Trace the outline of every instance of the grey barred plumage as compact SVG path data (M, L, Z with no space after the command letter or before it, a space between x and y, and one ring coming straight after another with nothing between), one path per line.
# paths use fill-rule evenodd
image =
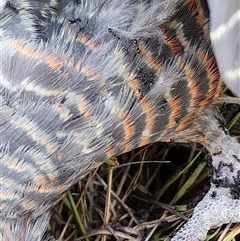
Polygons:
M222 96L226 88L218 72L209 37L208 16L207 6L204 0L190 1L116 1L64 1L16 1L3 1L1 21L2 33L1 39L0 126L0 142L1 190L0 209L1 213L0 236L3 240L41 240L44 228L50 216L48 211L66 192L75 183L85 174L99 165L108 158L156 141L202 142L212 154L222 149L221 143L228 138L219 130L214 103Z

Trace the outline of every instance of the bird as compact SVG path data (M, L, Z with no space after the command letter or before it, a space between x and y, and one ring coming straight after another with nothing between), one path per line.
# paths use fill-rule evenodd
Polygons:
M78 0L41 1L29 0L1 0L1 6L0 111L0 167L0 240L18 241L42 240L47 223L51 215L50 209L63 197L69 188L85 175L99 166L107 159L154 142L197 142L203 144L211 154L228 151L224 143L232 143L236 151L240 145L227 135L219 128L217 106L221 103L230 100L224 94L227 88L219 72L211 43L209 28L209 9L206 1L202 0L159 1L149 0L108 1ZM221 187L227 187L219 181L227 171L222 167L216 180ZM234 176L240 170L237 159L234 164ZM230 178L231 189L235 188L239 182ZM235 199L239 200L239 192Z

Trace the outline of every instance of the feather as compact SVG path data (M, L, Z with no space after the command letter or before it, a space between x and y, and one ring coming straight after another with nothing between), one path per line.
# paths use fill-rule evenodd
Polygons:
M85 174L108 158L156 141L200 142L206 146L211 153L217 152L222 148L221 143L225 140L223 135L219 130L214 103L223 95L225 88L219 73L209 39L207 6L205 1L116 1L47 1L19 1L3 2L1 12L1 22L2 26L0 72L1 113L0 122L1 137L0 141L1 191L0 207L1 217L0 233L3 237L12 240L23 232L25 236L21 240L32 240L29 232L40 219L42 233L49 216L45 219L43 215L65 194L67 190ZM21 224L26 220L29 225L25 229ZM13 230L14 236L9 235L9 230Z
M211 30L211 38L220 72L225 82L234 95L240 97L240 1L236 0L224 1L219 4L219 1L213 0L208 0L208 2L211 14L210 16Z

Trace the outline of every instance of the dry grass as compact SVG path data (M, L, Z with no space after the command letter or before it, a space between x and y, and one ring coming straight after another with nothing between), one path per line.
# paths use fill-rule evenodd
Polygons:
M85 177L81 182L77 183L60 203L54 209L54 213L50 225L50 231L56 238L63 238L67 241L78 240L90 241L94 240L99 241L115 240L122 241L128 240L135 241L151 241L170 240L170 238L187 220L191 216L194 207L201 199L209 187L209 176L212 172L211 163L208 154L201 146L194 144L189 146L172 143L168 144L164 143L157 143L152 145L129 152L105 163L99 169ZM240 240L240 224L229 224L210 231L206 240L216 240L220 241L235 240ZM240 115L240 109L229 105L222 110L228 124L236 114ZM240 118L235 118L234 125L231 130L231 134L240 136Z

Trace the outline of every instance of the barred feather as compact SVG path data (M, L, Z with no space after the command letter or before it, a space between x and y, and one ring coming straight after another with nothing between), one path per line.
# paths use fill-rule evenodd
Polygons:
M0 138L1 193L0 206L1 214L0 233L3 240L33 240L41 240L41 234L28 234L36 224L43 231L43 225L48 221L49 213L42 217L62 196L67 190L85 174L108 158L156 141L169 141L173 139L178 142L201 142L212 152L218 152L221 135L218 131L218 124L214 117L213 102L224 93L225 86L220 77L209 39L207 6L204 0L192 1L116 1L42 1L3 1L1 12L2 35L1 40L1 76L0 89L1 97ZM39 216L43 223L37 224Z

